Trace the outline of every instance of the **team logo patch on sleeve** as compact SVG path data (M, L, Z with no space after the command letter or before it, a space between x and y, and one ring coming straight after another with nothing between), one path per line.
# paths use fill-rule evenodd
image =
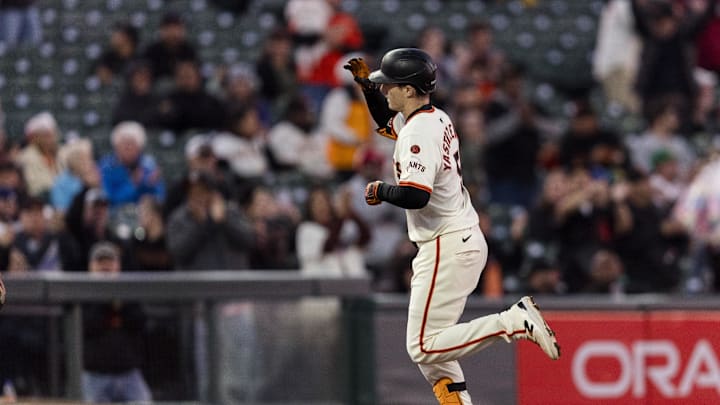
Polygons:
M418 154L420 152L420 148L419 145L412 145L410 149L410 151L414 154Z
M416 158L414 157L409 160L407 165L406 170L409 173L423 173L426 169L426 167Z

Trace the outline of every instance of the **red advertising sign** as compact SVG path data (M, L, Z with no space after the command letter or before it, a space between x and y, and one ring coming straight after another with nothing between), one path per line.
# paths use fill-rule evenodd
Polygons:
M561 359L552 362L531 342L520 342L518 349L518 403L522 405L596 404L611 405L620 404L647 405L670 404L720 404L720 311L602 312L548 312L543 314L556 333L561 347Z

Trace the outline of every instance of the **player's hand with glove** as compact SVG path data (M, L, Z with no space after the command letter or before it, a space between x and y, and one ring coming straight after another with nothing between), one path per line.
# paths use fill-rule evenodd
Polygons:
M368 205L377 205L382 202L377 193L384 183L380 180L368 183L365 190L365 200Z
M363 58L351 58L343 68L350 71L353 75L355 81L361 86L363 90L373 90L378 88L377 84L370 82L369 78L370 70Z

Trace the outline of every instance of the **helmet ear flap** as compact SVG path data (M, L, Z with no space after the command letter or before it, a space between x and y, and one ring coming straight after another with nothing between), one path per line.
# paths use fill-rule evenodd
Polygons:
M428 92L423 90L423 89L418 86L414 85L411 85L411 86L414 90L416 94L416 95L420 96L427 95L428 93Z

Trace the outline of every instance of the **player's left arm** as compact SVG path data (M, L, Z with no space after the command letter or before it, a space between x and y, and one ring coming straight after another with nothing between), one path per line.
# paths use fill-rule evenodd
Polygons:
M407 209L420 209L426 206L430 200L431 194L429 191L412 186L404 185L396 186L385 183L381 181L375 181L368 184L366 188L366 202L371 205L376 205L384 201L388 202L399 207Z
M437 169L442 157L438 147L427 137L420 134L415 136L411 135L400 140L396 146L398 153L398 159L396 166L398 185L394 186L378 181L369 183L366 188L366 202L371 205L386 201L394 205L408 209L419 209L425 207L430 199Z

